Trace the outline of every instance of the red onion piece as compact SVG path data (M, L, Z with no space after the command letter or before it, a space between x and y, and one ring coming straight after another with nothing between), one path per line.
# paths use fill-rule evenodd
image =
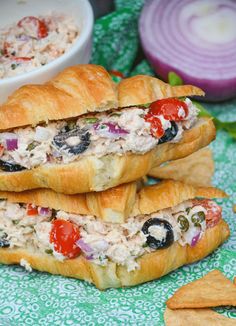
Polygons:
M39 215L42 216L51 217L52 213L52 210L48 208L40 207L39 206L38 211Z
M22 35L17 36L17 40L18 39L22 41L27 41L31 39L31 37L27 35L22 34Z
M18 149L18 140L17 138L13 138L11 139L6 139L6 147L8 151L13 151L17 149Z
M193 237L191 243L191 247L194 247L197 243L199 241L201 232L200 232L195 236Z
M81 239L79 239L76 243L76 244L83 252L87 253L91 253L93 250L92 248Z
M91 255L85 257L88 261L89 259L89 261L94 259L93 255L91 253Z
M117 124L109 122L104 122L106 123L97 123L93 125L94 130L96 130L101 136L110 137L115 136L113 137L122 136L128 134L129 132L119 127ZM101 126L105 126L105 128L101 128Z
M155 0L151 0L146 3L143 9L139 23L139 28L141 40L145 54L154 68L158 75L167 81L169 72L172 71L177 73L183 80L185 84L191 84L201 87L206 93L206 99L210 101L216 101L228 99L236 96L236 2L229 0L219 0L215 1L207 0L181 0L177 1Z

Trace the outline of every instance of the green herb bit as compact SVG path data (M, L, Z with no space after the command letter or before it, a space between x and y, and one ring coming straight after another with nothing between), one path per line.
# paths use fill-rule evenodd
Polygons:
M174 72L173 73L172 71L168 73L168 83L172 86L176 86L183 85L183 81L181 77Z
M51 249L47 249L46 248L45 253L49 254L53 254L53 250Z
M95 117L89 117L91 118L86 118L84 119L86 123L92 124L97 122L99 119Z
M11 69L14 70L16 69L18 65L14 63L12 64L11 65Z
M11 222L15 225L19 224L19 220L14 220Z
M188 215L191 209L191 207L187 207L189 208L186 208L186 212Z
M74 121L69 121L67 125L70 130L76 129L75 128L76 126L76 122Z
M120 117L121 115L121 113L116 112L112 112L108 115L111 116L109 117L116 116Z
M180 225L180 229L184 232L186 232L189 228L189 222L187 218L183 215L179 215L177 219L178 224Z
M37 142L33 142L29 144L26 150L31 151L38 145Z

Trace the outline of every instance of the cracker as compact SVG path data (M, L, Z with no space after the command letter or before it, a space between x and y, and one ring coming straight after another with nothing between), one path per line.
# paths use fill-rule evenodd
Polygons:
M233 207L233 212L236 213L236 204L234 204Z
M182 159L177 160L169 162L161 167L156 167L152 169L149 173L150 176L155 177L161 179L171 179L185 182L195 186L210 186L214 172L214 164L212 151L208 148L204 148Z
M204 325L211 326L236 326L236 319L232 319L221 315L210 309L183 309L173 310L166 308L164 315L165 326L206 326Z
M223 306L225 305L236 306L236 286L219 271L214 269L203 277L197 280L183 286L175 292L175 294L167 301L167 305L169 309L192 308L201 308Z

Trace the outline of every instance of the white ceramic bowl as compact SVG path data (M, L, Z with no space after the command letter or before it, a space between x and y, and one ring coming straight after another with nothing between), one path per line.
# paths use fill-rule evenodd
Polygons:
M81 63L88 63L90 59L92 41L93 17L93 13L89 0L28 0L20 2L19 0L9 0L5 1L1 1L0 20L0 28L18 21L25 16L35 16L49 14L52 12L64 13L73 17L80 31L78 39L71 48L63 55L46 65L35 69L29 72L12 77L0 79L0 103L5 102L8 96L15 90L21 86L27 84L32 84L43 83L51 78L66 67Z

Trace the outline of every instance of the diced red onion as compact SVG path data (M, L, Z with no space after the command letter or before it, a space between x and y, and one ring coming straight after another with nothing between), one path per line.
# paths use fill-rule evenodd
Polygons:
M93 250L92 248L81 239L79 239L76 243L76 244L83 252L88 253L92 252Z
M197 243L199 241L201 232L200 232L195 236L193 237L191 243L191 247L194 247Z
M24 35L21 35L18 37L17 38L22 41L27 41L31 39L31 37L27 35L22 34Z
M129 132L119 127L117 124L109 122L104 122L106 123L97 123L93 125L94 130L96 130L101 136L108 137L115 137L123 136L129 133ZM103 128L102 130L101 126L105 126L107 128Z
M40 216L51 217L52 213L52 210L49 208L39 207L38 210L38 212Z
M150 61L158 75L167 80L169 71L177 72L183 80L185 84L192 84L201 87L206 93L206 98L210 101L218 101L233 98L236 94L236 2L228 0L220 0L216 1L208 0L181 0L177 1L155 0L149 0L146 4L143 9L139 23L139 28L141 40L145 54Z
M17 134L8 132L4 133L1 134L1 139L3 142L7 150L12 151L18 148L18 138Z
M18 149L18 139L16 138L12 138L14 139L6 139L6 149L9 151L13 151L17 149Z
M89 261L94 259L93 255L91 253L91 255L85 257L88 261L89 259Z

